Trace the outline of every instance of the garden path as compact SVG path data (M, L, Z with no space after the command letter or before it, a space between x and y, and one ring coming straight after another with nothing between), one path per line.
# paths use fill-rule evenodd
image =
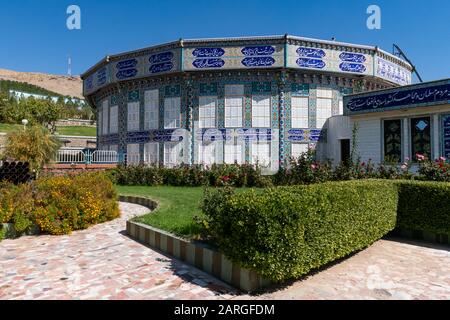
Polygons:
M210 299L215 298L224 299L231 298L234 292L232 288L201 271L180 261L171 259L129 238L124 231L127 220L134 216L147 213L148 209L138 205L120 202L121 217L112 221L94 226L86 230L78 231L66 236L28 236L13 240L3 240L0 244L0 299L160 299Z

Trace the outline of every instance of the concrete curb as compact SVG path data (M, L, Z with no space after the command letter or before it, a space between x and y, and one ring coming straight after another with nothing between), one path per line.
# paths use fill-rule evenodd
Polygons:
M256 271L242 268L238 265L230 261L224 254L205 244L198 242L185 240L165 231L146 225L129 220L126 226L127 234L134 239L153 248L198 268L243 291L250 292L269 286L272 282L261 277ZM157 207L157 203L148 198L129 196L119 196L120 201L142 205L152 210Z

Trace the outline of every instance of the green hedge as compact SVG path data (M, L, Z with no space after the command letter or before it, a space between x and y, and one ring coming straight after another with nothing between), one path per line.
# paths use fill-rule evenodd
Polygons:
M220 190L207 190L201 207L207 218L204 223L207 232L231 260L247 268L255 269L265 277L277 281L296 278L337 259L341 258L370 245L395 228L398 197L396 185L390 181L367 180L361 181L334 182L304 186L270 188L260 192L252 190L240 193L236 193L228 188Z
M397 223L397 228L408 230L418 230L438 234L450 234L450 183L437 182L402 181L397 183L399 190L399 199Z

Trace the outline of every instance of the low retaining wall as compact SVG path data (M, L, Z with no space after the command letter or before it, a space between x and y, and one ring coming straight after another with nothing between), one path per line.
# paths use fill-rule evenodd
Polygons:
M69 173L80 173L88 171L102 171L113 168L117 167L117 164L53 164L44 167L44 172L55 175L61 175Z
M227 259L225 255L213 248L203 243L183 239L162 230L146 225L129 220L127 223L126 229L129 236L140 242L183 261L204 271L239 289L249 292L265 287L269 286L271 282L261 277L256 271L242 268L236 264ZM149 199L145 198L129 196L120 196L120 201L133 203L142 205L152 210L157 207L157 203Z

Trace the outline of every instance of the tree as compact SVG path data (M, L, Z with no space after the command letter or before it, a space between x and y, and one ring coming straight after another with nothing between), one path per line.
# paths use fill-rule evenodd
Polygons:
M7 158L11 158L17 161L28 162L32 170L35 170L37 175L42 170L43 166L53 161L62 143L57 138L52 136L48 129L41 126L32 126L26 129L8 133L4 156Z

